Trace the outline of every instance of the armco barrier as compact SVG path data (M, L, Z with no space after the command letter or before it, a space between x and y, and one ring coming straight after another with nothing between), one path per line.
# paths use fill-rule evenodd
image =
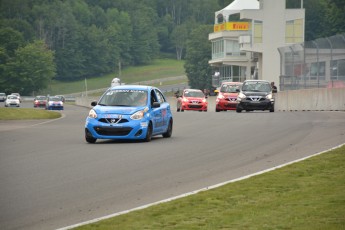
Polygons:
M312 89L298 90L284 91L278 92L275 96L275 111L345 111L345 88L334 88L330 89L324 88L317 89ZM76 97L76 104L82 106L91 108L91 102L99 99L97 97ZM208 111L215 111L215 101L216 97L212 96L208 98L209 104ZM172 97L168 97L167 100L171 104L171 108L174 112L176 109L176 98Z

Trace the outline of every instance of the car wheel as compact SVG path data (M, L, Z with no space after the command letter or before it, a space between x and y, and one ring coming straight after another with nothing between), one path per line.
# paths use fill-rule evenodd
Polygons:
M85 140L89 143L95 143L97 139L93 137L91 133L86 129L85 130Z
M220 112L220 110L216 108L215 111L216 112Z
M167 131L161 135L165 138L167 138L171 137L173 128L173 121L174 120L170 119Z
M274 112L274 108L273 105L269 111L271 112Z
M236 107L236 112L239 113L243 112L242 111L241 109L237 108Z
M146 142L150 142L152 138L152 123L150 122L147 128L146 138L145 136L144 140Z

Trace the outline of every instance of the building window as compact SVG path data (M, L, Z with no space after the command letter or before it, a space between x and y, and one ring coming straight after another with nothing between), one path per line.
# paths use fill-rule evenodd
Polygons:
M286 22L285 35L285 42L288 43L298 43L303 42L303 19L297 19L295 20L290 20Z
M226 54L226 56L242 56L247 54L245 52L241 52L240 49L240 45L238 41L236 40L237 41L231 40L225 40Z
M255 20L254 23L254 43L262 43L262 33L263 25L262 21L259 21Z
M216 40L212 42L212 59L215 59L224 57L224 40Z
M319 63L315 62L317 63L311 63L310 72L310 79L315 79L313 80L320 79L325 79L325 62L317 62Z
M341 80L345 81L345 59L341 59L343 60L335 60L331 61L331 67L330 65L331 71L331 80Z

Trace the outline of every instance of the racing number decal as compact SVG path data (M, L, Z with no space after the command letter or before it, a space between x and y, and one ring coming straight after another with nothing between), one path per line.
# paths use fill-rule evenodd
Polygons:
M166 108L160 110L155 113L155 128L159 128L165 126L166 126L167 122L165 118L166 118L166 114L167 114Z

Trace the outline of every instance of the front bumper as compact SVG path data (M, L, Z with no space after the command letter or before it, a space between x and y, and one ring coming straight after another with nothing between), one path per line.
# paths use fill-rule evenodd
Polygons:
M44 103L36 103L35 102L34 107L46 107L46 104Z
M195 103L189 102L186 102L182 103L182 110L186 110L203 111L207 111L208 107L208 103L203 103L199 102Z
M45 107L49 110L64 110L64 107L60 105L50 105L47 107Z
M90 118L88 117L85 124L85 128L94 138L99 139L129 139L138 140L143 139L146 137L149 120L142 119L140 120L132 120L127 117L122 118L121 123L111 122L111 119L107 119L103 118L99 119Z
M254 101L247 99L245 100L243 100L238 103L237 108L241 109L242 110L248 110L246 111L255 110L270 110L274 108L274 100L266 99L258 101Z
M6 103L5 106L8 107L19 107L20 105L20 103L10 102L12 103Z
M235 100L226 100L222 99L224 100L218 100L220 101L216 102L216 109L219 110L236 110L236 107L238 103L235 98Z

